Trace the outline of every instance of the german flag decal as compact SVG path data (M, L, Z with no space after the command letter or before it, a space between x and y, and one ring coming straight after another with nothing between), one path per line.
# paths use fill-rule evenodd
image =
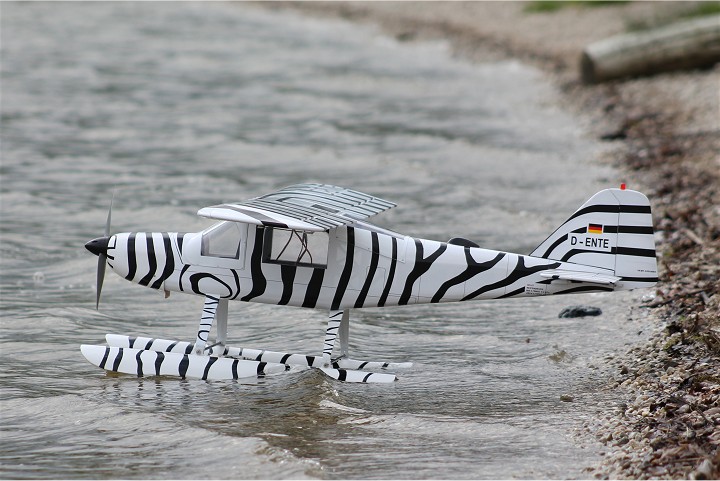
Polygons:
M603 232L603 226L598 224L589 224L587 230L588 234L602 234Z

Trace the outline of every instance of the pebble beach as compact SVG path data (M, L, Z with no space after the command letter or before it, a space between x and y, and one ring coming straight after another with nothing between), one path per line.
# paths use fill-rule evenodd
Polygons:
M581 83L579 66L582 49L593 42L630 31L650 28L698 14L705 6L703 2L624 2L612 5L566 5L556 9L537 8L541 2L275 2L258 4L263 8L296 10L308 15L334 17L379 26L385 34L402 41L446 40L457 57L476 63L514 58L543 70L561 93L561 107L575 113L592 136L612 144L612 156L598 161L614 164L625 176L629 187L644 191L652 201L661 281L634 307L630 316L650 316L654 327L648 341L637 344L622 355L606 359L598 369L607 380L605 388L617 402L601 410L574 435L580 444L590 436L606 446L602 462L585 470L588 478L677 479L720 479L720 155L720 65L704 70L681 71L591 85Z

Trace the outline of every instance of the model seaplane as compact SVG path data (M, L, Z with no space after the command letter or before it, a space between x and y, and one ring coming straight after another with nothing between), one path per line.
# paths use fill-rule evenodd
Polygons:
M87 249L99 256L96 304L99 300L106 265L127 280L156 290L181 292L205 297L194 342L187 342L107 334L107 346L82 345L82 354L93 364L106 370L143 376L155 375L207 379L234 379L283 371L294 367L319 369L330 377L347 382L393 382L397 377L388 371L409 367L410 363L360 361L348 357L350 309L631 289L654 286L658 279L650 203L643 194L624 188L603 190L594 195L528 256L485 249L463 237L440 242L406 236L369 224L366 219L395 206L392 202L349 189L323 184L297 184L248 201L204 207L197 215L220 221L198 233L148 232L110 234L110 212L107 220L105 236L86 243ZM323 347L315 356L227 346L228 301L256 302L326 310L329 314ZM211 344L208 339L214 323L216 336Z

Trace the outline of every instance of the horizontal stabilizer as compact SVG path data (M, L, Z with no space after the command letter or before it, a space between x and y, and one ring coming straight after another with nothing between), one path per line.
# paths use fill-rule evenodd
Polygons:
M606 285L614 285L622 278L615 276L606 274L582 272L562 270L548 270L540 273L540 276L548 279L590 283Z

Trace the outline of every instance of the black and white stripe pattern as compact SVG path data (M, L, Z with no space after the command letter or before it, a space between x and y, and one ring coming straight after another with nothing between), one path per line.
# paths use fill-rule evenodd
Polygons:
M166 281L176 272L177 267L183 265L179 248L173 248L173 241L177 247L182 245L185 234L172 233L148 232L118 234L113 236L109 240L108 264L113 270L128 280L153 289L161 289Z
M197 214L214 219L237 221L272 227L294 228L311 231L323 231L339 227L354 221L364 219L394 207L396 204L371 195L340 187L322 184L297 184L280 190L276 192L246 201L232 204L223 204L202 209Z
M619 277L625 289L640 287L647 287L657 282L656 254L651 209L648 199L642 193L626 190L608 189L598 193L585 203L562 225L532 252L532 256L605 269L609 273ZM591 225L595 225L596 231L588 230Z
M323 357L255 350L232 347L223 348L223 356L194 355L189 352L193 349L192 343L148 338L135 338L126 336L107 334L108 346L99 346L83 345L80 350L89 362L105 370L139 376L175 376L183 378L207 380L227 380L263 376L288 370L291 366L305 368L313 367L319 369L332 378L346 382L367 383L390 383L397 379L395 374L361 371L357 369L405 369L411 367L411 363L383 363L343 359L327 364Z
M323 358L328 365L334 348L336 338L338 334L343 314L343 310L337 311L333 311L331 310L329 315L328 328L327 326L323 350Z
M194 353L198 355L203 354L204 349L208 340L209 334L218 309L219 301L218 297L206 296L197 333L197 338L195 342Z
M140 376L174 376L185 378L208 380L217 380L236 379L261 376L274 373L284 372L287 368L283 364L228 358L222 358L167 351L166 352L125 347L82 345L81 351L85 358L93 364L103 369L110 371Z
M374 228L368 224L343 225L329 229L328 262L326 267L279 264L266 261L263 255L266 226L252 226L245 230L238 259L201 256L202 233L187 234L165 233L126 233L112 236L108 251L108 263L119 275L142 285L223 299L325 309L336 311L352 308L447 302L508 297L644 287L657 281L652 219L647 198L638 192L609 189L595 195L574 214L529 256L402 236ZM284 196L313 196L313 189L289 189L267 197L279 203ZM603 283L583 282L594 275L601 278L618 277L619 282ZM540 273L550 271L575 272L575 277L566 275L548 276ZM342 190L337 199L351 198L355 193ZM366 196L358 199L374 205Z
M239 229L212 228L193 234L145 232L116 234L109 239L107 253L108 265L127 280L152 288L206 296L195 344L144 338L108 338L109 346L82 346L83 353L93 364L109 370L142 376L151 374L210 379L232 379L258 375L290 365L317 368L336 379L352 382L393 382L394 375L360 371L367 368L385 369L389 365L344 359L330 361L339 334L342 354L347 354L348 309L357 308L562 294L648 287L658 281L651 213L648 198L637 192L609 188L593 196L529 256L478 248L469 243L447 243L402 236L353 219L363 219L395 205L372 196L331 186L303 184L240 204L217 206L208 216L253 224ZM294 354L225 347L228 300L328 309L330 313L321 357ZM318 236L328 241L322 256L328 263L305 264L267 257L274 228L286 228L328 232ZM218 323L218 346L204 350L214 320ZM205 250L206 243L220 240L221 251ZM307 235L297 236L304 248L303 254L308 251ZM231 245L217 233L233 232Z
M237 358L257 361L271 364L276 363L299 367L318 368L324 366L326 360L321 356L306 355L229 346L225 346L218 352L215 347L209 353L209 355ZM186 354L192 353L193 344L189 342L177 341L144 337L132 337L123 335L107 334L106 338L107 344L111 347L129 348ZM335 369L369 370L402 369L412 368L412 363L407 362L401 363L393 362L365 361L348 358L343 358L332 360L330 366Z

